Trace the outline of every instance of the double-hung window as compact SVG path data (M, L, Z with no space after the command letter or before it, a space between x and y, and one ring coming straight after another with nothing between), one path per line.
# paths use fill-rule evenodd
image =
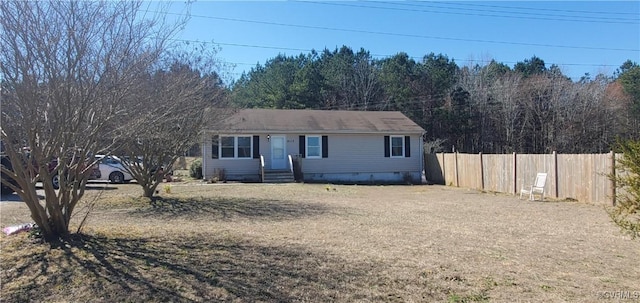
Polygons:
M220 136L220 140L221 158L234 158L235 156L235 137Z
M213 148L219 148L219 153L221 159L244 158L252 158L252 136L220 136L218 146L213 145ZM213 153L215 159L216 152L214 149Z
M237 158L251 158L252 156L252 138L249 136L244 136L240 137L236 137L237 149Z
M405 153L404 152L404 137L400 136L391 136L391 147L390 145L391 151L391 157L404 157Z
M306 136L306 158L321 158L322 156L322 144L321 137L319 136Z

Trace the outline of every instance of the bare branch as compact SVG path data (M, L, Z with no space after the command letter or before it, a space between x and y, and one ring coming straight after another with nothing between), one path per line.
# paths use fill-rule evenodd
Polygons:
M2 138L12 169L3 168L2 172L8 174L14 182L11 186L29 207L35 222L42 230L46 238L51 239L66 235L70 219L75 206L82 197L94 154L114 147L115 141L105 144L102 139L109 130L111 123L130 112L128 101L139 89L137 80L157 62L166 48L168 40L181 24L167 24L161 16L141 11L142 2L36 1L1 1L0 6L0 25L3 33L0 37L0 59L3 78L2 89ZM37 194L35 184L42 180L45 196L42 202ZM56 190L52 181L54 175L60 178L60 189Z

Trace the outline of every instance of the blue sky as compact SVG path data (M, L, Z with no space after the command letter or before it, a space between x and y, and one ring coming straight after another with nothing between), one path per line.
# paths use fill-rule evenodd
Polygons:
M191 4L191 17L185 28L176 38L185 40L209 42L220 47L217 57L222 62L234 65L229 71L229 77L236 79L242 72L279 54L296 55L326 48L332 50L345 44L356 51L363 48L379 59L404 51L417 60L430 53L441 53L453 59L460 66L478 63L482 64L491 59L513 66L516 62L536 56L544 60L547 65L558 64L565 74L576 79L588 72L593 76L598 73L612 74L626 59L640 62L640 1L543 1L525 2L503 1L494 2L384 1L197 1ZM174 2L170 11L179 12L184 6L179 2Z

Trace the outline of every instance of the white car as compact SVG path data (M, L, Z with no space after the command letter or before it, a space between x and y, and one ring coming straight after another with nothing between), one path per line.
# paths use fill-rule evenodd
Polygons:
M95 155L96 159L98 159L100 174L100 178L92 180L108 180L112 183L125 183L130 181L134 178L126 170L120 158L115 156Z

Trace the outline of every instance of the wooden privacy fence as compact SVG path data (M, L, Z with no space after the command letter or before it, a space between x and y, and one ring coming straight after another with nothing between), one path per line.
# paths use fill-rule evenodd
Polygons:
M608 176L615 173L615 156L613 152L606 154L554 154L472 154L450 153L425 154L425 174L428 181L440 184L490 191L518 194L523 185L531 185L537 173L544 172L548 174L545 189L545 197L568 198L584 202L598 204L614 204L615 186Z

